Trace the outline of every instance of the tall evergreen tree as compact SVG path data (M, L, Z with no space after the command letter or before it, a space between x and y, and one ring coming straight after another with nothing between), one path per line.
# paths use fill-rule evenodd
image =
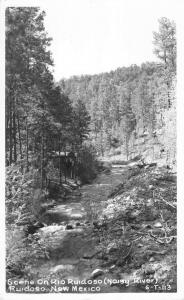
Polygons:
M160 18L159 21L159 32L155 32L153 33L154 37L154 42L155 47L154 51L155 53L161 61L163 61L165 65L169 67L174 71L176 68L176 26L174 22L166 18Z
M90 121L91 119L89 114L86 109L86 107L82 100L78 99L78 100L74 108L74 113L73 128L75 143L80 146L82 145L83 141L87 138L90 131L89 124L90 126Z
M28 130L29 124L28 115L31 107L35 106L33 102L36 97L38 101L44 97L37 97L38 93L42 93L45 87L45 86L52 85L52 77L48 67L52 65L52 61L50 53L47 49L50 43L50 39L46 35L43 24L44 12L40 12L38 8L32 7L10 7L6 9L6 146L9 164L17 160L18 154L17 144L19 140L20 151L19 149L20 158L23 156L24 148L28 146ZM26 135L24 133L26 127Z
M176 73L176 26L174 22L166 18L162 18L160 19L159 20L159 32L155 32L153 33L154 37L154 41L153 42L155 46L154 52L163 63L164 64L163 73L167 87L167 91L168 105L169 109L171 106L171 102L170 91L173 79Z

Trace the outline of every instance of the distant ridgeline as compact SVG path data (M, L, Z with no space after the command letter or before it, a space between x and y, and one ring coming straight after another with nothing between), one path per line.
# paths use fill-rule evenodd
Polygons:
M99 155L107 155L121 157L121 159L130 159L141 153L146 162L155 161L161 165L166 164L174 168L176 164L176 103L175 92L176 80L174 71L167 68L164 63L145 63L140 67L136 65L120 68L114 71L97 75L75 76L69 79L60 81L59 85L65 94L69 97L74 105L79 99L83 101L91 117L91 140L97 150Z

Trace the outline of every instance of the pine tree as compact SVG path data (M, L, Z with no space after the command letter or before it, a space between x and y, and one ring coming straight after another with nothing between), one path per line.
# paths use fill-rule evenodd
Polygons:
M131 93L132 95L131 86L127 84L126 88L124 87L120 89L120 96L119 94L121 101L121 120L120 124L121 128L121 135L120 137L125 147L126 155L128 161L129 155L129 142L130 136L133 131L134 130L136 125L136 121L135 116L132 110L131 103Z
M26 147L26 152L28 157L28 127L30 127L28 120L29 109L35 105L30 101L35 99L38 93L42 93L45 87L52 84L52 77L48 70L48 66L53 64L50 54L50 52L46 50L50 43L50 39L46 35L43 24L44 12L40 12L38 8L29 7L11 7L6 9L6 149L9 157L8 162L10 165L13 161L15 162L19 156L22 158L24 154L24 148ZM19 154L18 152L17 143L19 140Z
M167 87L168 93L167 91L168 105L169 109L171 106L171 101L169 92L172 84L173 77L175 76L176 70L176 26L174 22L166 18L163 18L159 19L159 32L153 32L154 40L153 42L155 46L154 52L163 63L164 64L163 73Z
M89 124L90 126L90 121L91 119L88 112L87 112L85 104L79 99L78 100L74 108L74 114L73 127L74 137L76 145L81 146L82 146L83 141L87 138L90 131Z
M163 18L159 19L159 32L155 32L153 33L154 37L154 42L155 47L154 51L155 53L158 57L160 59L164 62L164 64L171 68L173 70L177 69L176 68L176 26L174 22L166 18Z

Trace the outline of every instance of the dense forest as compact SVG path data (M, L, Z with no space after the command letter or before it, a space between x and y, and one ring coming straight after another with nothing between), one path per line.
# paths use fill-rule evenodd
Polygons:
M52 74L53 60L49 49L52 39L48 37L44 27L45 12L35 7L8 7L6 11L6 107L5 115L6 131L6 257L7 279L14 278L29 277L32 263L39 259L49 259L47 240L34 235L39 228L48 228L51 222L48 218L48 209L56 206L58 198L64 202L68 198L72 199L73 191L86 184L91 184L98 174L108 175L111 171L109 165L105 167L105 162L119 161L123 164L138 158L144 164L155 163L173 171L176 167L176 100L175 96L176 76L176 34L175 23L165 18L159 19L159 30L153 34L154 51L160 62L147 62L139 66L121 67L113 71L96 75L89 75L75 76L55 82ZM65 224L67 229L73 229L75 225ZM100 201L101 196L92 197Z
M58 184L62 185L62 181L66 181L66 177L74 178L83 182L87 181L96 175L95 162L95 153L93 149L83 144L88 137L90 117L84 105L80 100L73 106L70 100L59 87L55 85L51 69L53 65L51 54L48 49L51 39L47 37L44 27L44 19L45 13L36 8L24 8L8 8L6 11L6 173L7 177L6 182L6 220L8 232L13 239L16 226L31 224L39 220L40 212L41 199L46 199L48 193L56 189ZM15 253L11 253L11 258L16 260ZM10 258L10 265L13 263ZM82 159L86 156L86 160Z
M141 66L133 65L129 67L123 67L109 73L103 73L98 75L74 76L67 80L60 80L59 85L63 92L70 98L73 103L77 103L78 99L84 102L91 117L91 140L100 155L109 154L122 154L125 160L133 157L141 153L145 152L144 158L154 160L163 157L167 163L173 165L175 162L175 149L169 149L172 143L174 146L175 120L175 86L176 64L176 46L175 27L174 23L165 18L159 19L159 33L155 32L153 37L154 51L157 56L160 59L160 63L151 62L143 63ZM170 126L168 137L165 133L165 128Z

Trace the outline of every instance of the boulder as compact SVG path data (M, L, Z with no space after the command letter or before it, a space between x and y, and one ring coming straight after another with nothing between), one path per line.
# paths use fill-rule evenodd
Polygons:
M163 227L161 223L159 222L155 223L154 226L155 228L159 228Z
M156 273L155 272L155 271L151 266L147 266L144 271L145 274L148 275Z
M118 245L117 247L116 243L113 243L113 242L109 244L106 251L108 254L118 250Z
M113 265L109 267L109 271L114 271L112 270L116 269L116 265Z
M81 223L80 222L76 222L75 226L76 225L77 226L81 226Z
M154 257L152 257L154 256L150 257L149 261L151 262L155 261Z
M95 278L99 276L104 274L104 271L101 269L96 269L91 273L91 277L94 278Z
M144 216L144 220L147 221L152 221L156 220L158 216L158 212L156 210L152 209L153 210L149 210L145 211Z
M74 228L73 227L71 224L67 224L65 228L66 230L70 230Z
M37 232L37 230L45 226L43 225L45 224L43 224L39 222L34 223L36 224L31 224L27 225L26 231L26 235L33 234Z
M83 258L86 259L91 259L100 251L94 250L96 249L92 249L90 250L85 253L84 252Z

